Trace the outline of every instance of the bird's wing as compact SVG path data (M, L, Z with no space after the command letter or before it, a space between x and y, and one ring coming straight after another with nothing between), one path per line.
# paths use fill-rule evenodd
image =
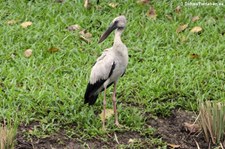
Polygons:
M107 80L111 75L115 67L115 63L113 58L114 58L111 52L110 53L110 49L106 49L108 50L105 50L102 54L97 60L94 66L92 67L90 79L90 83L93 84L100 80Z

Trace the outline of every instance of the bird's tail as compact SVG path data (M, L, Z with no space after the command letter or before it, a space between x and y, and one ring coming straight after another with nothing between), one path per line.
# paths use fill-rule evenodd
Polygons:
M84 98L85 100L84 101L85 105L87 102L89 105L93 105L96 101L98 97L98 93L94 93L96 92L98 88L97 89L95 84L93 85L89 83L88 83L85 94Z

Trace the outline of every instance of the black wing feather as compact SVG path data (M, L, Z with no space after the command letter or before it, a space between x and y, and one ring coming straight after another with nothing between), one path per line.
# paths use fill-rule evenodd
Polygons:
M106 80L112 75L113 71L114 70L116 65L114 61L110 71L108 78L103 80L103 79L98 80L96 83L92 84L89 83L91 82L88 83L85 94L84 99L85 99L84 101L85 105L87 102L89 105L93 105L96 101L98 97L99 92L98 94L97 92L103 85ZM109 84L108 83L107 88L113 84L113 82ZM105 89L100 90L102 91Z
M88 83L85 94L84 98L85 98L84 102L85 104L88 103L89 105L93 105L96 101L98 97L98 94L94 94L104 83L106 80L100 80L98 81L94 84L90 84L90 82Z

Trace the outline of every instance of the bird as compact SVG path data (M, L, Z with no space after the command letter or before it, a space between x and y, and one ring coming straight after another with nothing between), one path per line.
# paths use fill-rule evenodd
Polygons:
M106 101L106 89L113 84L114 84L113 96L112 97L114 114L115 118L115 125L119 127L123 125L119 124L117 111L116 104L116 89L117 83L120 77L122 77L125 73L128 63L128 50L125 44L121 41L121 36L126 26L127 21L125 16L121 15L121 16L116 17L112 22L108 28L102 35L100 38L98 43L100 43L104 41L110 34L112 32L115 30L115 34L113 46L104 50L101 56L97 58L97 59L91 70L90 78L85 92L84 99L84 103L86 104L93 105L96 101L98 97L99 94L104 91L103 108L103 116L102 125L103 129L107 129L105 127Z

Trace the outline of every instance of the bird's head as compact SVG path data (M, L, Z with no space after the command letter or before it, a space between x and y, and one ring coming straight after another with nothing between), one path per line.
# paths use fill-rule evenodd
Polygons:
M116 29L123 30L125 28L126 24L127 20L126 22L126 17L122 15L123 16L119 16L114 19L109 27L104 33L101 37L98 43L100 43L106 39L110 34L110 33Z

